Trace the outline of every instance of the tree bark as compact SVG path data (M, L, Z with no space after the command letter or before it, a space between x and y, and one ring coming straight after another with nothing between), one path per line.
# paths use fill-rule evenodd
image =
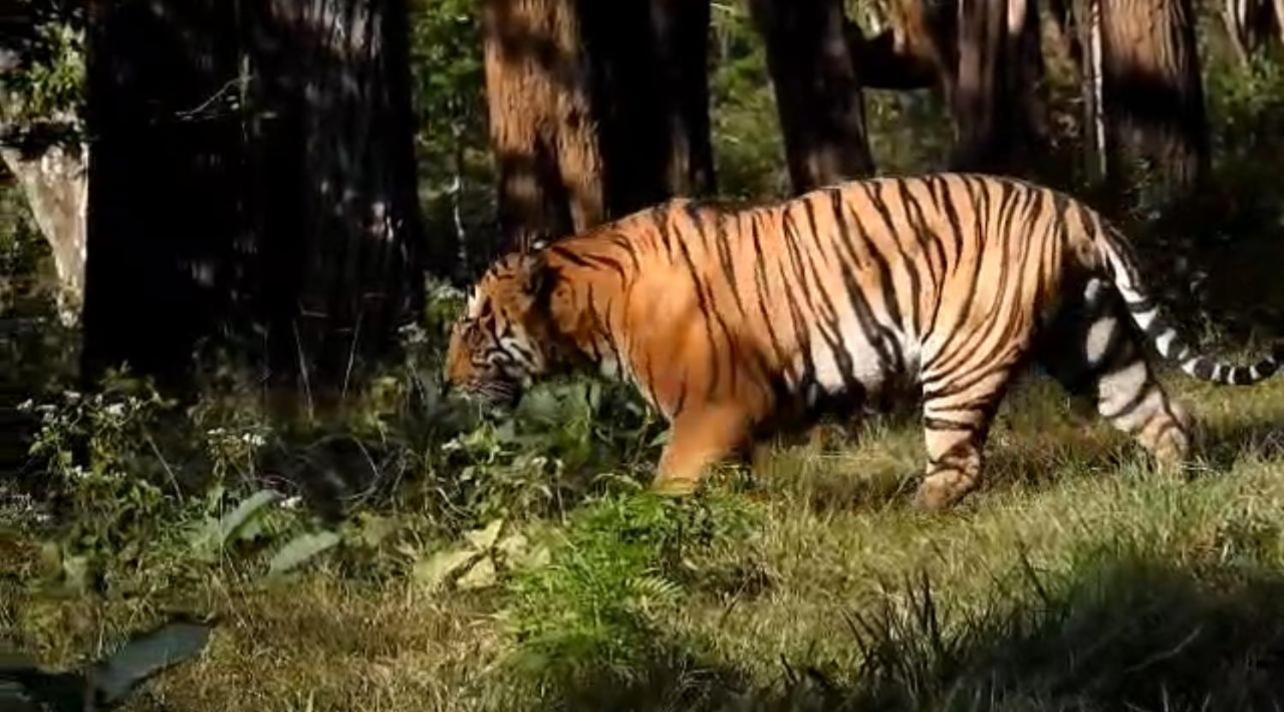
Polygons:
M19 182L38 227L50 246L59 283L57 300L60 319L68 327L78 322L84 296L85 262L87 253L86 224L88 202L87 149L83 144L68 145L52 144L38 156L28 156L18 148L0 147L0 159Z
M484 7L484 56L491 139L499 170L499 213L501 230L510 245L524 247L541 240L553 239L588 228L606 217L602 151L592 99L589 59L583 41L583 21L577 0L486 0Z
M84 359L89 379L122 361L173 386L185 386L197 344L224 341L267 368L273 393L323 407L341 395L361 364L386 352L400 322L423 299L404 9L399 0L272 0L247 4L225 0L172 0L152 3L100 0L91 6L89 125L91 143Z
M955 168L999 172L1024 172L1042 150L1044 132L1040 118L1044 110L1038 91L1043 69L1039 30L1037 0L958 0L958 63L957 76L951 96L957 143L951 163Z
M710 23L709 0L616 0L610 3L582 2L586 38L593 78L593 101L600 131L608 213L614 216L626 214L676 195L711 194L715 184L710 132L707 63Z
M257 276L259 307L267 326L268 362L276 387L285 394L300 393L322 408L343 395L361 362L381 357L393 345L397 327L422 305L421 229L417 203L409 84L406 9L401 0L266 0L248 4L251 62L256 78L249 100L254 109L248 129L251 189L246 202L250 228L258 237L262 270Z
M940 87L949 97L957 72L957 51L955 34L956 12L947 4L933 3L929 6L922 0L896 0L889 5L890 28L872 38L865 39L857 25L849 20L845 25L848 42L862 85L867 88L902 90Z
M1229 38L1239 60L1246 65L1250 63L1252 58L1263 46L1272 41L1284 41L1284 21L1281 16L1284 12L1284 0L1222 0L1222 18Z
M845 34L843 9L839 0L753 0L752 8L757 25L766 42L769 71L772 77L785 144L791 179L795 192L801 192L842 180L870 174L874 169L867 142L861 85Z
M225 310L231 237L238 231L241 133L240 119L228 113L202 110L216 106L229 80L237 75L237 52L227 38L236 34L234 6L226 0L189 0L153 3L100 0L89 4L87 128L91 134L84 322L83 374L92 384L104 370L126 362L137 372L153 375L164 386L184 383L198 339L213 332L215 318Z
M1159 202L1170 202L1188 196L1205 176L1209 165L1208 130L1195 36L1195 17L1189 0L1099 0L1101 16L1103 105L1105 121L1108 181L1118 186L1136 186L1143 175L1152 177Z

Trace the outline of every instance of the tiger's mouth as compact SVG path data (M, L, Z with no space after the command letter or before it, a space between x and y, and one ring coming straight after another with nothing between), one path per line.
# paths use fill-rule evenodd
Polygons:
M464 388L465 393L482 401L487 405L506 406L512 406L519 400L521 393L521 384L516 381L504 380L470 381Z

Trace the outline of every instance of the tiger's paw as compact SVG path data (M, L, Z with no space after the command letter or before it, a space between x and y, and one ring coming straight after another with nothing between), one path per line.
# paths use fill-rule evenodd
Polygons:
M939 512L949 508L958 502L976 487L976 481L959 472L939 472L924 479L917 490L913 503L916 508L928 512Z

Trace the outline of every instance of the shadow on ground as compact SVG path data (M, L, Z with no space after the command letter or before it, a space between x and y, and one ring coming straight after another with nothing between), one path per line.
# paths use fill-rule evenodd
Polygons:
M1253 571L1203 577L1168 563L1103 554L1066 581L1052 581L1030 572L1024 591L1000 595L986 611L963 613L936 599L927 581L907 588L900 600L873 610L835 612L835 636L848 636L862 661L858 669L822 673L808 661L782 661L778 682L752 690L735 666L706 660L670 642L648 667L627 679L614 675L582 678L577 685L559 690L560 709L703 710L920 710L1063 709L1094 710L1279 709L1284 703L1284 578Z

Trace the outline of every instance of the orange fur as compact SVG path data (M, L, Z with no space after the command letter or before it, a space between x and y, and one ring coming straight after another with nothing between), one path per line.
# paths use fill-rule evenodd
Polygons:
M909 396L922 399L928 463L917 503L932 510L953 503L979 484L982 448L992 415L1015 371L1036 356L1070 389L1095 397L1104 416L1166 459L1181 460L1189 451L1189 419L1153 379L1129 319L1150 328L1164 355L1187 360L1187 370L1207 378L1210 364L1191 357L1147 300L1126 245L1095 213L1064 195L1019 181L974 175L944 174L860 181L820 190L779 205L736 210L678 200L559 242L535 254L506 256L483 277L452 338L447 368L450 381L477 390L517 391L519 384L559 366L588 361L632 382L671 423L671 439L660 460L655 488L681 494L695 488L706 465L751 444L756 435L836 407L855 413ZM1240 383L1270 374L1270 359L1248 370L1216 372Z

